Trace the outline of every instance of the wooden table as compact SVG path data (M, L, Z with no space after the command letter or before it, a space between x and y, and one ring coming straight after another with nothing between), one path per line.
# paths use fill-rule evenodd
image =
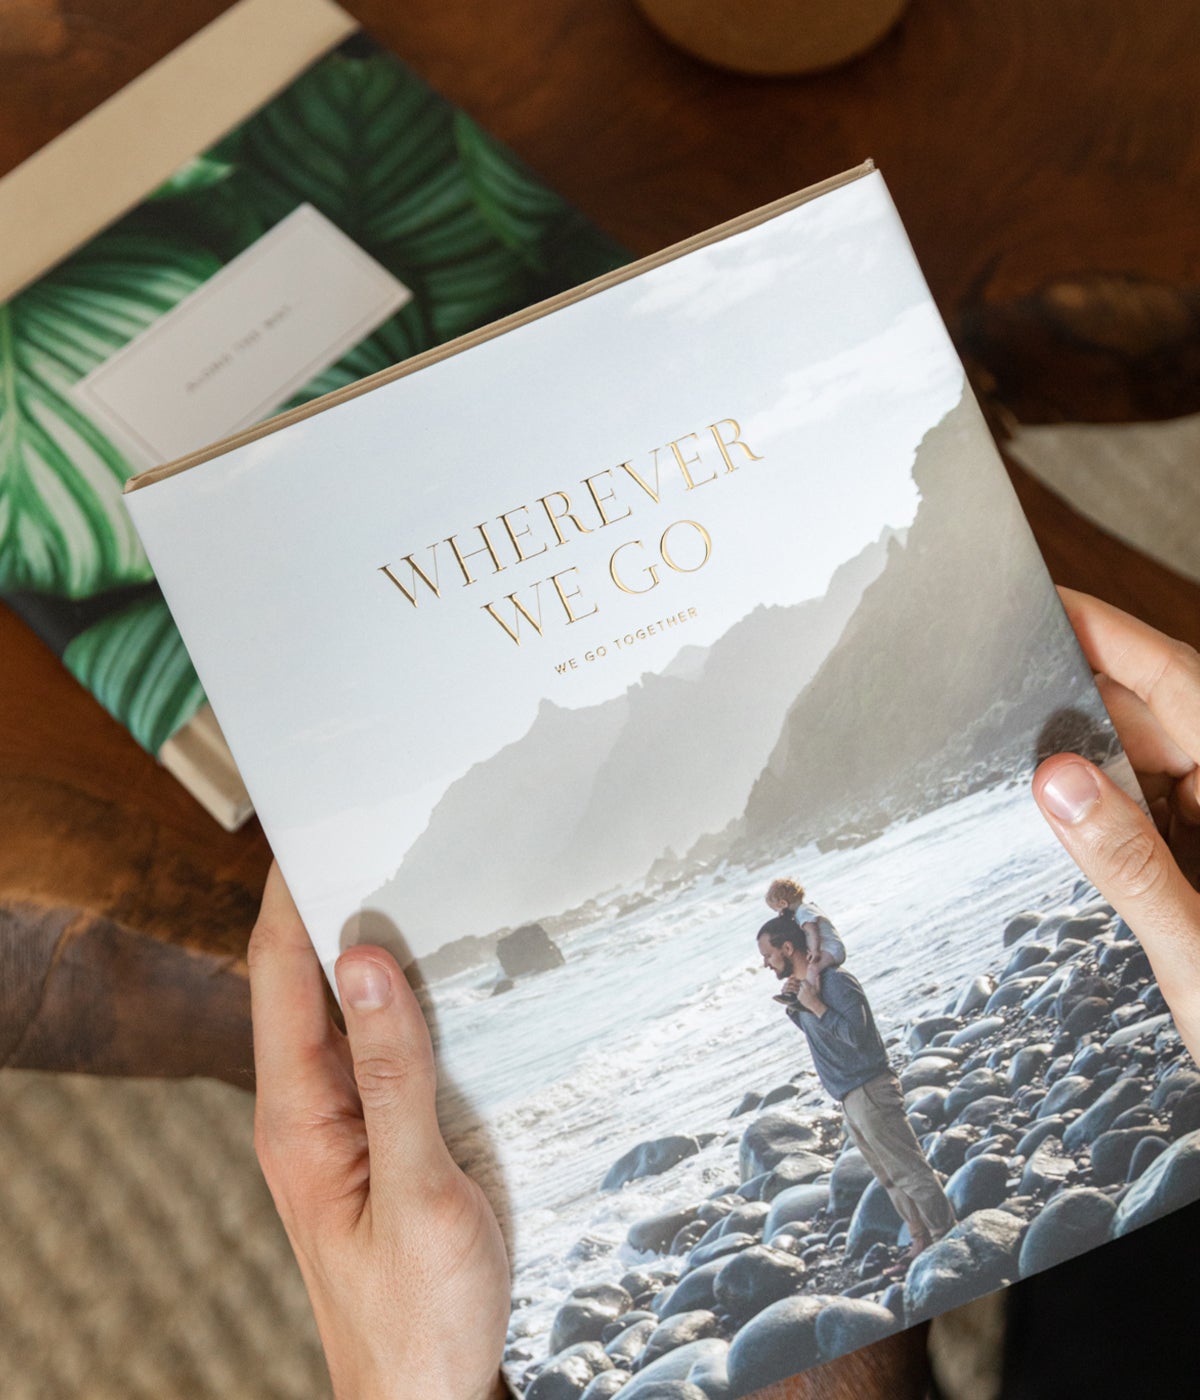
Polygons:
M516 149L542 176L635 253L645 253L872 156L883 169L935 295L992 420L1123 422L1200 410L1200 245L1193 230L1200 201L1200 90L1193 81L1200 13L1188 0L1167 0L1135 16L1121 0L1008 0L915 0L899 28L871 53L838 71L801 79L750 80L700 65L663 43L626 0L405 0L345 0L348 9L441 91ZM0 612L0 1064L111 1073L210 1074L249 1087L252 1077L244 950L270 854L258 824L229 837L77 685L10 613ZM48 0L20 0L0 11L0 171L9 169L224 9L224 0L74 0L61 20ZM1098 531L1014 466L1013 479L1056 581L1094 592L1200 645L1200 590ZM803 1394L874 1393L868 1372L904 1395L900 1372L920 1366L908 1339L807 1379Z

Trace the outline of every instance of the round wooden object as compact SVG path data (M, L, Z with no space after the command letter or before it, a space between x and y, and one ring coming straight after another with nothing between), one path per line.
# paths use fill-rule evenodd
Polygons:
M636 0L644 15L663 36L690 54L721 67L753 75L793 75L829 69L865 52L891 30L906 8L909 0Z

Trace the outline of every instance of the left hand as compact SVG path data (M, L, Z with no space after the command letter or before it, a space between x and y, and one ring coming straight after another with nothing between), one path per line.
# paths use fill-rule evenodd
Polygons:
M272 866L249 950L257 1089L255 1140L258 1156L307 1286L338 1400L483 1400L504 1394L498 1371L507 1328L510 1282L505 1250L494 1214L479 1189L453 1162L440 1134L435 1109L436 1074L429 1035L415 997L395 960L382 948L359 946L344 952L336 967L349 1036L336 1029L328 1013L320 964L277 867Z
M799 984L796 995L802 1007L819 1016L824 1013L826 1008L817 990L808 981L803 981Z

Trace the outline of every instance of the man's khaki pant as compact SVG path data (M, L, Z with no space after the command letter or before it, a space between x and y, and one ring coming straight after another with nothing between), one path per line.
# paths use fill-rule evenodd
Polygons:
M907 1224L914 1242L927 1243L941 1239L956 1223L956 1215L934 1171L924 1155L905 1114L901 1086L896 1076L888 1071L847 1094L842 1106L849 1136L887 1192L902 1220Z

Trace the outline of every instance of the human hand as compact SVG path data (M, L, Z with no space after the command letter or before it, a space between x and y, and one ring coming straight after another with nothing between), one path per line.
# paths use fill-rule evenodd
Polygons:
M444 1145L435 1115L436 1074L428 1031L415 997L394 959L384 949L361 945L342 954L336 969L349 1036L336 1029L326 1008L324 974L277 866L272 865L249 952L257 1091L255 1142L260 1164L294 1250L310 1297L338 1400L473 1400L505 1394L498 1373L508 1320L510 1284L506 1254L495 1216L478 1187L457 1168Z
M823 1014L826 1008L817 989L813 987L811 983L804 981L798 984L796 995L801 1005L806 1009L819 1016Z
M792 975L784 982L782 990L784 995L793 997L797 996L802 980L798 975Z
M1193 886L1200 868L1200 657L1192 648L1093 598L1061 588L1062 600L1088 661L1096 672L1100 691L1142 787L1154 821L1097 768L1075 755L1059 754L1040 765L1033 779L1034 795L1046 819L1075 861L1141 940L1182 1037L1194 1059L1200 1059L1200 894Z

